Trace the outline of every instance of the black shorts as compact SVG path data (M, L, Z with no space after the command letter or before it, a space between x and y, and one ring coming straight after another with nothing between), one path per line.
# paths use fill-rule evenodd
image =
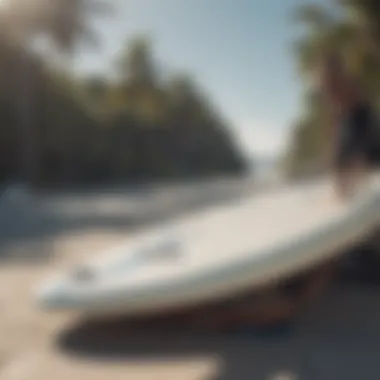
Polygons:
M338 136L336 154L336 169L340 170L348 168L355 159L359 158L365 162L365 164L371 165L373 158L374 132L377 126L374 113L371 106L367 104L359 104L348 111Z

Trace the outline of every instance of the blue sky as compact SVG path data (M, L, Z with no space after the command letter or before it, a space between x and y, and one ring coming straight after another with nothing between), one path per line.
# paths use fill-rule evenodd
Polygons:
M249 153L265 155L277 152L286 141L290 125L299 112L300 85L291 55L290 46L296 35L296 27L290 23L290 13L298 5L303 3L299 0L117 0L117 16L96 24L103 45L100 51L82 54L77 68L89 72L102 72L112 70L111 62L121 45L132 36L138 33L147 33L153 37L155 44L155 53L158 61L174 70L189 72L193 74L222 110L232 126L243 146Z

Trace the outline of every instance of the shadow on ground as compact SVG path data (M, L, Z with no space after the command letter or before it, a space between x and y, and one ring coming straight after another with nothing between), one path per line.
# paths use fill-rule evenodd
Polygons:
M126 321L98 322L82 321L60 334L57 340L58 349L66 355L72 355L83 360L132 362L144 363L186 360L196 357L217 358L219 366L218 372L211 380L275 380L277 375L285 373L295 376L283 379L332 380L378 380L380 372L380 364L377 353L380 348L380 325L378 321L380 310L379 287L355 284L341 281L335 285L329 293L309 307L292 328L275 333L258 333L247 328L238 334L228 334L169 326L155 323L135 324Z
M286 340L270 339L255 340L241 336L226 335L196 330L191 331L173 327L145 326L129 325L126 321L109 324L103 323L91 324L85 323L65 332L60 338L59 343L60 349L67 354L87 360L105 361L136 362L149 366L149 363L187 361L196 358L216 359L218 366L215 380L246 379L268 379L277 372L298 372L302 369L302 351L287 353L286 346L290 343Z

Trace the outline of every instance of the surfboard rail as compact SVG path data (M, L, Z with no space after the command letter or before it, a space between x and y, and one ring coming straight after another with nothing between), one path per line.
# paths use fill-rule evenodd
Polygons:
M283 188L277 192L258 194L225 206L197 213L141 233L133 238L123 247L118 248L112 253L102 255L99 260L87 264L82 272L86 274L80 281L71 274L66 274L47 282L38 290L37 299L42 307L52 310L76 310L93 315L122 314L130 316L205 303L233 296L249 289L258 288L309 269L335 257L339 252L362 239L380 224L380 188L378 178L375 185L364 195L348 203L330 204L327 196L328 181L321 181ZM170 246L171 255L162 255L161 248Z

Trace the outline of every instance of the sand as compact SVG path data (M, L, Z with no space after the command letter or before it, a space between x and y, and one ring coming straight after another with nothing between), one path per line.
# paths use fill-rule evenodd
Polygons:
M100 211L88 217L54 215L39 205L32 210L30 204L28 212L5 205L0 211L1 242L0 281L0 380L90 380L103 379L160 380L257 380L296 379L319 380L379 380L380 364L378 357L380 346L380 306L379 289L373 286L344 283L337 284L298 319L295 328L287 334L261 338L245 332L239 335L224 335L208 332L143 329L130 329L126 322L102 323L91 323L76 315L57 315L45 313L37 309L31 293L46 276L53 271L71 267L92 253L121 242L133 231L127 215L105 216Z

